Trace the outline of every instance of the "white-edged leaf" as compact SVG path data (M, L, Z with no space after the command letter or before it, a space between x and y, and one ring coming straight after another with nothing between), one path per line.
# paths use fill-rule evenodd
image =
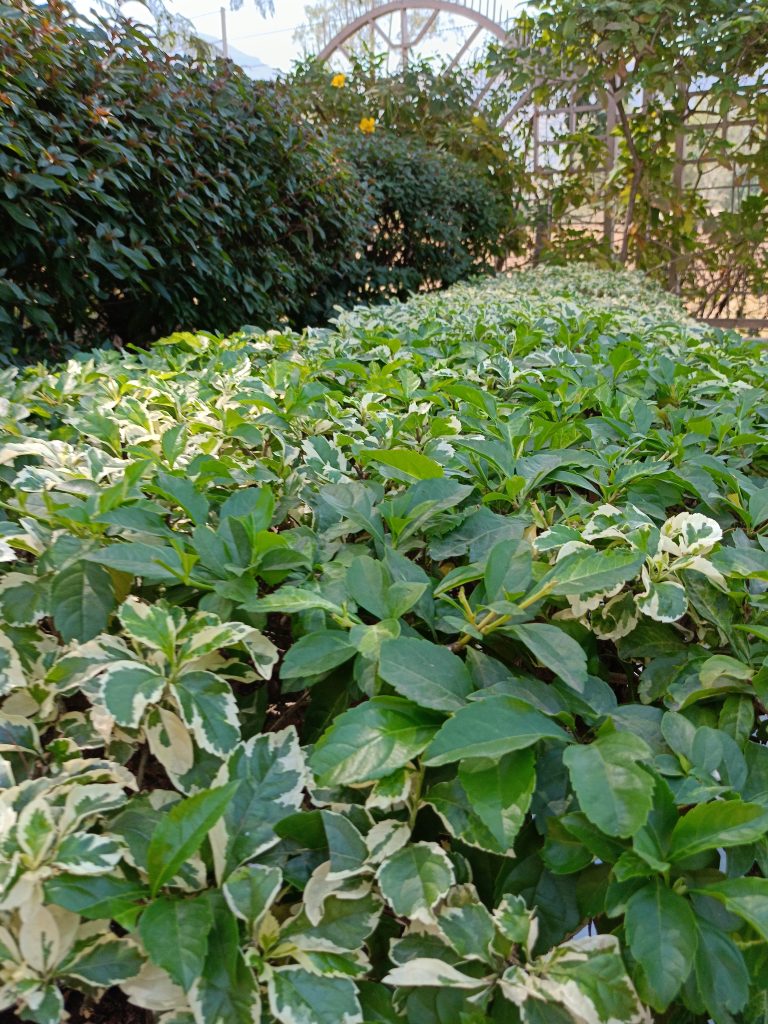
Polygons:
M147 706L159 702L166 684L165 678L152 668L139 662L120 661L108 664L98 681L101 689L101 702L119 725L130 728L138 728Z
M229 756L223 773L225 778L238 783L238 788L227 805L222 819L215 831L213 847L218 876L223 879L242 864L278 842L274 826L301 806L304 790L309 780L295 728L291 727L279 732L258 735L239 745Z
M638 575L645 560L644 553L625 548L601 551L588 548L573 551L557 561L555 565L537 586L546 586L550 593L557 595L573 595L580 596L607 591L634 578Z
M268 978L268 990L270 1011L280 1024L360 1024L363 1020L362 1012L354 983L349 979L316 975L298 967L279 967Z
M260 864L248 864L242 866L229 875L222 887L223 894L232 912L247 923L251 930L260 923L279 893L282 883L282 871L276 866Z
M658 622L669 623L677 621L686 614L688 607L688 601L685 589L681 584L673 581L663 581L658 583L648 582L647 589L644 593L636 596L635 601L636 607L641 613Z
M384 984L401 987L416 987L453 988L473 990L485 987L489 984L488 980L468 976L449 964L436 958L416 957L388 972L382 980Z
M173 689L183 719L193 734L198 745L208 752L224 757L236 746L240 738L238 709L231 688L225 681L209 671L187 672L176 680Z
M444 720L444 715L421 708L417 704L400 697L379 697L363 703L339 715L317 743L310 758L310 764L320 785L331 785L371 781L383 778L406 764L426 747Z
M441 847L434 843L420 842L405 846L381 864L376 875L382 894L396 915L429 924L433 921L433 910L440 899L445 896L455 881L454 871L450 861Z

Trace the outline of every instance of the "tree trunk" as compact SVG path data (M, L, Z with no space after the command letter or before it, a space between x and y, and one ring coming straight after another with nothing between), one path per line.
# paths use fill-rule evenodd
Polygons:
M622 265L627 263L630 232L633 223L637 196L644 171L644 166L636 147L627 115L622 101L616 100L616 108L624 137L632 160L633 174L624 222L624 227L621 247L619 258Z

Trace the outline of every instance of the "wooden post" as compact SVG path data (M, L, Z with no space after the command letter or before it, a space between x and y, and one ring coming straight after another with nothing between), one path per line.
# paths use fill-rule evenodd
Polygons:
M680 129L675 136L675 160L673 170L673 182L675 191L678 196L682 197L684 177L685 141L684 129ZM674 294L680 294L680 286L678 262L681 254L671 252L668 267L668 290Z

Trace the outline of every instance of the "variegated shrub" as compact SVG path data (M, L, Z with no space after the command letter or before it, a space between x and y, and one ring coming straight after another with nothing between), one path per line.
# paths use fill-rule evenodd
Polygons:
M696 325L639 278L581 268L532 272L343 314L333 330L174 335L145 353L90 353L59 368L6 372L1 381L0 656L0 1008L39 1024L66 1020L72 989L95 1001L112 985L163 1024L637 1024L649 1021L766 1024L768 980L768 359L761 345Z

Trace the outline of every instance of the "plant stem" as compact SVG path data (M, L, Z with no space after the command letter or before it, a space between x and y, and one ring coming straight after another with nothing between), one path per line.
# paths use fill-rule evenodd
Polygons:
M485 635L499 628L508 622L511 618L511 614L501 614L490 612L475 624L478 630ZM545 585L518 604L519 610L525 610L547 595L551 589L551 585ZM448 648L455 653L465 648L473 638L471 634L465 633Z

